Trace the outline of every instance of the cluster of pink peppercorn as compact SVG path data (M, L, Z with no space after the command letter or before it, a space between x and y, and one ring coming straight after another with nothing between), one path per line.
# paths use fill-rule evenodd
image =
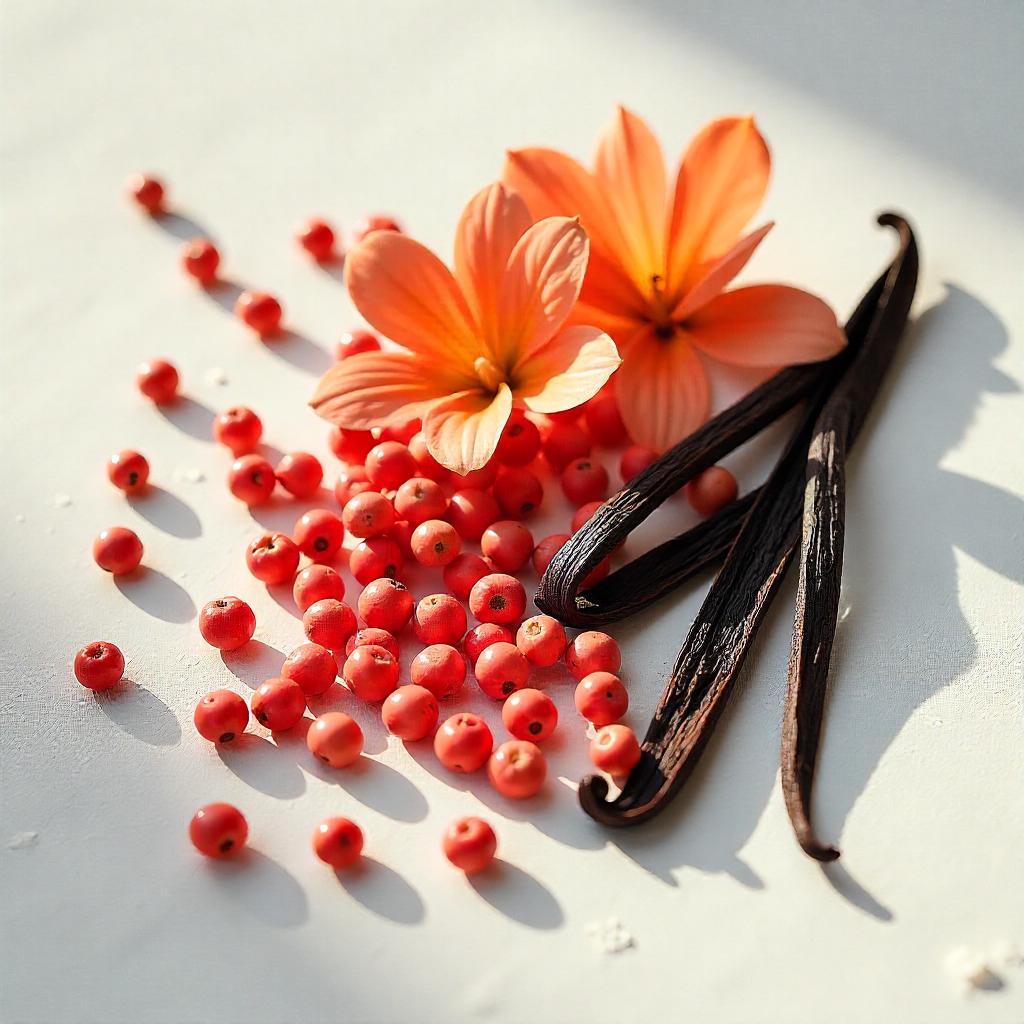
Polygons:
M619 723L629 706L616 641L602 632L583 632L570 640L559 621L542 614L524 619L527 591L516 575L530 566L539 576L571 533L558 533L536 541L525 522L544 501L538 463L559 474L562 491L577 508L569 532L579 530L609 495L609 473L591 454L592 444L620 447L629 443L611 387L579 409L549 417L513 412L490 464L464 477L455 476L431 458L418 420L367 432L332 428L329 447L344 465L333 490L341 512L315 508L299 517L291 534L263 532L244 551L248 571L265 584L290 584L307 640L288 655L279 674L256 689L250 703L225 688L204 695L194 711L197 732L212 743L229 744L244 732L251 716L273 733L294 729L306 716L308 699L327 692L339 676L352 695L379 708L386 730L407 743L431 738L438 762L453 773L484 770L496 791L512 799L530 798L542 788L548 769L540 746L557 728L558 712L549 695L529 685L533 669L562 663L577 682L574 706L597 730L589 746L593 764L614 777L627 775L641 758L640 746L631 729ZM235 457L226 480L230 494L251 507L268 501L278 485L297 499L310 499L320 491L324 467L306 451L287 454L274 466L256 452L264 429L255 411L236 406L216 416L212 436ZM332 769L344 769L362 756L363 732L352 716L330 710L313 719L305 738L311 756ZM252 640L257 618L248 603L229 595L206 603L197 622L204 641L223 651L236 650ZM242 813L228 804L212 804L198 810L189 829L194 846L209 857L230 856L245 844L249 828ZM494 857L497 841L491 826L477 818L463 818L449 828L442 844L450 861L466 871L481 870ZM347 818L329 818L317 825L312 844L318 858L338 869L354 862L363 848L362 831ZM115 645L100 640L79 650L73 669L81 684L99 691L114 686L124 674L124 657ZM143 559L142 540L122 526L99 533L92 546L96 564L115 575L133 571ZM439 724L441 702L457 703L470 669L481 692L502 703L501 721L512 738L496 746L490 727L477 714L456 711ZM687 486L687 496L696 511L707 516L736 497L736 483L728 471L715 466ZM147 398L159 404L175 401L180 383L176 368L162 359L141 366L136 385ZM150 465L141 453L125 450L111 457L106 468L110 482L129 495L146 488ZM215 282L220 256L210 242L188 242L181 260L185 270L205 285ZM400 579L406 562L440 570L445 590L416 601ZM276 300L241 302L238 315L263 336L278 329L282 310ZM318 261L335 257L335 232L322 221L310 221L298 241ZM655 453L632 445L622 452L619 475L627 482L656 458ZM148 177L132 184L132 196L152 214L162 211L163 188ZM336 358L381 347L371 331L344 335ZM409 629L422 648L408 664L408 682L402 682L399 637ZM361 590L353 607L347 603L344 579L330 564L344 556ZM395 222L379 217L368 230L400 230ZM589 578L595 583L610 571L607 558Z

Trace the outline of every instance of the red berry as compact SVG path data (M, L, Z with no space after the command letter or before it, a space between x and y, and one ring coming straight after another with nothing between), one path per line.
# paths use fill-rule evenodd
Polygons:
M584 414L587 427L594 441L605 447L616 447L628 441L627 432L622 420L614 390L614 386L610 381L598 394L584 405Z
M342 509L354 497L359 493L376 490L369 480L363 467L358 465L347 467L340 472L334 490L335 498Z
M316 602L308 607L303 615L303 625L306 637L310 641L335 652L343 652L347 640L356 631L356 618L351 608L340 600L328 598Z
M204 640L212 646L223 651L230 651L240 648L251 639L255 631L256 620L251 606L233 595L209 601L202 609L199 616L199 628Z
M591 455L591 440L586 431L576 422L559 422L545 417L540 426L542 441L542 452L546 460L555 472L560 473L571 461Z
M571 674L578 680L591 673L601 671L611 673L617 673L621 665L621 652L615 640L607 634L597 631L584 631L577 636L568 644L565 654L566 664Z
M431 692L422 686L412 684L399 687L385 699L382 709L382 718L385 726L390 733L405 741L416 741L424 738L436 727L439 711L437 700Z
M512 799L523 799L535 795L542 787L546 777L547 769L545 757L536 744L527 740L515 739L504 743L494 751L488 762L488 777L493 787L501 794Z
M130 573L140 564L143 554L143 545L137 534L127 528L116 526L101 531L93 541L92 552L94 560L102 569L115 575Z
M269 293L245 290L239 295L235 305L235 315L261 337L268 337L277 333L280 328L283 312L280 302Z
M642 751L636 736L631 728L618 724L612 724L600 728L588 747L591 760L598 769L616 777L628 775L641 759Z
M416 637L422 644L457 644L465 632L467 623L465 609L455 598L446 594L434 594L423 598L416 605L413 622Z
M623 482L627 483L658 459L658 454L654 450L641 446L632 446L624 450L620 459L619 470Z
M373 448L376 443L371 432L367 430L348 429L334 426L328 434L328 444L333 454L340 460L346 463L361 465L369 451Z
M262 435L262 423L259 417L249 408L242 406L235 406L219 414L214 421L212 433L214 440L227 447L237 457L252 452L258 444Z
M544 538L538 543L533 552L532 561L534 570L538 576L543 575L554 556L571 537L567 534L555 534Z
M329 224L319 218L312 218L301 224L296 233L296 240L303 249L318 262L326 262L333 258L336 238L335 233Z
M563 471L560 479L563 491L568 499L578 506L592 501L601 500L606 497L609 480L608 473L602 465L588 457L576 460L568 465Z
M147 484L150 470L148 462L144 456L134 450L126 449L112 455L109 459L107 465L107 477L113 485L127 494L134 494L144 490Z
M345 652L346 656L350 655L356 647L367 645L374 645L382 647L389 652L397 663L400 655L398 640L388 630L372 627L367 627L357 630L346 643Z
M278 584L293 581L301 555L296 544L286 535L279 533L264 533L249 545L246 551L246 563L253 576L262 582L269 584Z
M471 591L469 601L470 610L480 622L495 623L504 625L518 620L522 616L526 602L525 590L520 582L513 576L500 573L494 573L484 577L475 584Z
M531 462L539 452L541 443L540 434L535 424L520 410L513 410L501 434L494 455L494 461L507 466L524 466Z
M367 626L384 629L396 636L407 623L413 614L414 600L408 589L400 582L386 578L382 578L372 582L365 587L358 600L358 608L359 616Z
M384 577L398 578L404 561L400 547L389 537L373 537L362 541L351 551L349 558L349 567L352 574L359 583L365 586L374 580Z
M228 743L234 740L245 731L249 718L249 709L241 695L226 689L221 689L208 693L202 697L195 709L193 718L196 729L203 738L213 743Z
M443 839L443 848L446 858L455 866L467 874L473 874L483 871L493 862L497 847L497 839L493 830L487 822L477 817L464 817L454 822L445 833Z
M531 688L525 688L511 694L502 706L502 719L505 726L512 735L518 739L541 742L551 736L557 726L558 714L556 706L548 695L539 690Z
M492 524L485 530L480 540L482 554L489 559L496 568L504 572L512 573L520 570L529 560L534 548L533 538L528 528L517 520L504 520Z
M286 658L281 669L281 678L297 683L306 697L318 695L327 691L333 683L337 674L337 663L331 651L317 644L305 643L294 649Z
M495 499L491 494L475 489L464 489L455 492L451 497L447 514L447 518L464 540L479 540L485 529L499 518L500 511Z
M735 478L726 468L719 466L712 466L705 470L687 484L685 490L690 505L701 516L710 517L737 498L738 486Z
M312 565L301 571L296 578L293 587L293 597L300 612L305 612L310 606L318 601L331 598L341 601L345 595L345 583L335 570L325 565Z
M406 446L396 441L385 441L372 448L366 456L365 467L370 481L379 488L395 490L417 473L416 463Z
M292 495L299 498L310 498L318 491L323 477L323 467L316 457L306 452L295 452L283 456L275 469L275 475L283 487Z
M321 761L333 768L342 768L351 764L359 758L363 748L363 733L358 724L348 715L342 712L328 712L321 715L314 721L307 734L307 746L311 753Z
M152 215L157 215L162 212L165 193L164 187L160 181L154 177L142 174L135 174L127 181L126 190L129 196L141 207Z
M434 752L442 765L452 771L466 773L477 771L485 765L493 749L493 738L490 730L482 718L474 714L463 712L446 719L434 736Z
M249 454L236 459L230 469L227 480L229 489L233 496L250 506L261 505L269 500L276 485L276 479L273 468L265 458L256 454Z
M383 535L389 531L396 521L395 511L391 501L378 491L368 490L352 497L343 508L342 521L346 529L356 538L365 538Z
M539 615L527 619L520 625L516 638L516 644L533 666L546 667L555 664L564 654L567 644L566 634L561 624L551 616Z
M520 650L513 644L498 642L485 647L475 662L474 671L481 690L495 700L504 700L512 693L525 687L530 676L530 664Z
M104 641L96 641L88 644L79 650L75 656L73 668L76 678L80 684L89 689L99 691L110 689L120 681L123 676L125 663L122 653L114 644Z
M492 644L500 642L514 643L514 634L506 626L485 622L468 631L462 641L462 648L471 666L475 666L476 661L483 650Z
M179 375L177 369L170 363L162 359L154 359L141 364L137 372L136 383L140 392L156 404L166 404L172 402L177 396L179 384Z
M395 496L394 505L399 518L406 520L415 527L427 521L440 519L447 512L448 500L440 486L436 481L422 477L411 477L399 487Z
M372 214L367 216L357 224L353 230L353 236L356 242L360 242L369 235L377 231L392 231L401 233L402 229L399 223L390 216L383 214Z
M410 678L412 682L427 689L439 700L454 697L462 688L466 673L466 665L463 657L452 645L442 643L428 645L415 658L410 666Z
M362 700L369 702L381 701L397 688L399 676L399 664L386 648L375 645L358 645L346 659L342 672L343 680L351 691Z
M220 859L232 856L244 847L248 836L248 828L246 820L238 809L228 803L212 803L198 809L189 824L189 836L196 849L205 856L216 859Z
M305 695L300 685L293 680L282 678L267 680L255 691L251 702L252 712L257 721L266 728L276 732L286 731L296 726L306 710Z
M411 546L411 540L413 529L407 521L403 520L398 520L388 532L387 536L391 539L395 541L405 558L410 559L414 558Z
M381 427L374 428L373 433L378 443L391 442L396 442L407 447L409 442L422 429L422 420L418 418L412 418L403 422L393 422Z
M344 538L344 525L337 515L325 509L313 509L302 515L297 522L293 531L293 538L302 553L316 562L327 562L333 560L341 548Z
M411 536L410 542L414 557L419 564L430 567L445 566L452 562L460 553L461 541L458 533L450 523L435 519L431 519L424 522L415 528Z
M180 251L180 262L184 271L204 286L208 286L216 282L218 269L220 262L220 255L216 247L209 239L197 238L184 242Z
M580 714L598 728L617 722L624 716L628 708L628 694L620 679L610 672L598 671L585 676L577 685L574 696L575 705Z
M499 466L496 460L493 459L483 467L463 475L452 473L450 475L453 485L459 490L486 490L491 487L496 477Z
M501 469L494 483L494 493L502 513L511 519L521 519L530 515L538 509L543 499L543 488L537 476L528 469L514 467Z
M439 482L445 482L451 474L430 454L425 435L421 432L417 432L408 442L409 451L417 465L417 476L426 478Z
M574 535L589 520L604 503L601 501L592 501L580 507L576 512L573 517L571 525L571 531Z
M493 571L493 567L481 556L469 553L462 553L446 565L443 571L443 577L444 583L449 592L457 599L461 601L467 601L472 588L479 580Z
M341 361L350 356L367 352L375 352L381 349L380 343L377 337L373 332L363 329L358 329L343 333L336 345L335 354L336 361Z
M312 839L312 844L315 855L324 863L337 870L348 868L357 862L361 855L364 841L361 829L352 820L342 817L330 817L321 821L315 830Z

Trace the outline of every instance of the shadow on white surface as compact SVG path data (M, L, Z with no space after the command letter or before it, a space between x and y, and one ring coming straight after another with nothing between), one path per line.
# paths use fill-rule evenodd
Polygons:
M114 582L120 592L137 607L149 615L170 623L183 623L192 620L196 614L196 608L187 591L161 571L142 564L131 573L115 576Z
M822 873L829 885L848 902L879 921L886 923L892 921L894 916L891 910L879 901L858 882L840 861L821 864Z
M215 749L223 764L242 781L253 788L273 798L286 800L295 799L306 791L306 777L289 755L284 753L269 739L252 733L244 733L229 744L218 744Z
M155 406L157 412L178 429L201 441L213 443L212 429L216 417L212 410L196 400L184 395L179 395L173 402Z
M564 913L553 893L526 871L506 861L497 858L485 871L467 877L467 881L480 897L505 916L531 928L545 930L557 928L564 923Z
M172 710L156 695L126 676L118 685L109 690L94 693L96 705L105 716L126 734L152 746L174 746L181 738L181 728Z
M364 856L349 869L334 871L340 887L357 902L376 915L399 924L412 925L421 923L425 919L426 909L423 901L414 887L392 868L371 857Z
M229 900L264 924L279 928L297 927L309 919L308 901L302 886L283 866L251 846L247 846L236 856L228 860L206 860L202 866L210 875L213 882L209 899L211 903Z
M286 656L283 652L262 641L254 638L237 650L220 652L223 663L237 679L251 689L256 689L269 679L278 678Z
M128 496L129 504L143 519L163 532L182 539L194 539L202 536L202 526L198 517L191 507L176 495L157 485L150 484L143 494Z
M189 241L195 239L206 239L216 242L215 237L202 225L183 212L175 209L170 209L157 216L149 217L150 222L156 227L180 241Z

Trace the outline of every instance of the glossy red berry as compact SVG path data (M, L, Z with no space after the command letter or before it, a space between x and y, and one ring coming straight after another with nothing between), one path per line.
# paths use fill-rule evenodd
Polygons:
M546 760L541 750L532 741L515 739L501 744L490 757L487 768L489 781L499 793L512 799L524 799L535 795L542 788L547 772Z
M303 626L307 640L335 652L343 652L348 639L356 630L356 618L351 608L340 600L327 598L316 602L308 607L303 614Z
M136 381L139 392L156 404L167 404L176 400L179 384L179 373L172 364L162 359L155 359L142 363L137 372Z
M558 719L557 708L549 696L538 689L524 688L511 694L502 706L502 720L507 730L516 738L539 743L550 737L557 725Z
M470 488L457 491L451 497L447 514L447 518L464 540L471 541L479 540L485 529L500 517L500 510L494 497L490 494L480 490Z
M381 347L378 338L373 332L363 329L355 329L355 330L343 333L336 345L335 354L336 361L341 361L350 356L362 353L379 351Z
M620 475L624 483L627 483L658 459L658 454L654 450L641 446L631 446L622 453L619 464Z
M364 586L375 580L384 577L399 578L404 560L401 549L390 537L373 537L362 541L351 551L349 558L349 569L357 581Z
M396 521L395 509L390 500L378 491L367 490L352 497L343 508L342 519L344 526L353 536L361 539L384 535L391 529Z
M395 490L417 473L417 466L407 446L397 441L385 441L372 448L366 456L365 467L370 480L377 487L389 490Z
M116 526L101 531L93 541L92 552L96 564L106 571L116 575L126 574L134 570L140 564L143 554L143 545L136 533L128 528Z
M413 618L414 631L417 638L422 644L458 644L466 630L467 622L465 608L453 597L446 594L435 594L424 597L417 603Z
M622 420L614 390L614 383L608 382L597 395L586 403L583 408L585 420L589 433L596 443L605 447L616 447L628 441L628 435Z
M514 633L505 626L494 623L484 622L465 633L462 643L462 649L471 666L475 666L476 661L483 650L492 644L500 642L514 643Z
M452 485L458 490L479 490L488 491L495 479L500 465L493 459L481 468L462 474L450 473Z
M537 426L520 410L513 410L500 436L494 455L495 461L506 466L525 466L533 460L540 450L541 438Z
M352 820L342 817L329 817L320 822L314 831L312 844L315 855L324 863L338 871L350 867L359 860L364 844L363 832Z
M445 566L449 564L459 555L461 548L461 541L458 533L450 523L435 519L430 519L417 526L411 535L410 542L414 557L419 564L430 567Z
M424 738L430 734L436 726L439 714L438 701L430 690L422 686L412 684L399 687L386 698L382 707L382 720L390 733L405 741L416 741Z
M543 487L537 476L528 469L519 467L506 467L499 472L493 486L493 491L503 515L511 519L523 519L533 514L540 506L543 500Z
M474 665L474 673L482 691L493 699L504 700L515 691L525 688L530 677L530 665L527 659L515 645L502 642L498 642L488 646L481 652Z
M403 555L407 559L414 560L411 545L411 540L413 528L407 521L399 520L394 525L388 532L387 536L397 544Z
M283 487L293 496L303 499L309 498L317 493L323 478L323 469L319 460L312 454L305 452L296 452L283 455L275 469L275 475Z
M577 506L593 501L603 500L607 495L609 480L608 474L604 466L590 458L586 457L572 462L563 470L560 480L563 491L567 498Z
M256 454L243 455L234 461L229 471L227 482L232 495L249 506L255 506L266 503L270 499L276 485L276 479L273 468L265 458Z
M355 762L363 751L363 733L358 724L348 715L342 712L327 712L316 719L307 732L307 747L317 759L333 768L343 768Z
M450 476L450 472L443 466L430 454L425 435L421 432L417 432L408 442L409 451L416 463L417 469L417 476L426 478L439 482L445 482Z
M543 575L554 556L570 538L570 534L555 534L544 538L536 545L532 557L532 562L535 573L539 576Z
M324 509L313 509L302 515L297 522L293 531L293 538L302 553L316 562L329 562L336 557L343 543L345 526L336 514Z
M565 654L566 664L571 674L578 680L591 673L601 671L616 674L621 666L621 653L618 645L614 639L605 633L591 630L580 633L568 644Z
M326 692L334 682L337 674L337 663L331 651L315 643L305 643L294 649L286 658L281 669L281 678L297 683L306 697L315 696Z
M347 686L357 697L367 702L376 702L381 701L397 688L399 676L399 664L386 648L375 645L358 645L347 658L342 671L342 677Z
M262 338L269 337L279 332L284 311L279 301L269 293L245 290L240 294L235 304L235 315Z
M216 247L209 239L201 238L196 238L183 243L180 252L180 262L183 269L187 274L204 286L208 286L216 282L220 259L220 255Z
M301 571L296 578L293 587L293 597L300 612L305 612L310 606L318 601L331 598L341 601L345 595L344 581L334 569L323 565L312 565Z
M266 728L276 732L286 731L296 726L302 718L306 708L305 695L300 685L292 679L277 678L266 681L254 692L251 703L252 712L257 721Z
M498 570L508 573L518 572L530 560L534 547L533 537L529 529L522 523L516 520L503 520L491 524L484 532L480 539L481 552Z
M461 691L466 676L466 665L462 654L449 644L438 643L427 646L415 657L410 666L410 678L413 683L427 689L438 699L449 699Z
M199 629L204 640L212 646L223 651L230 651L240 648L251 639L255 631L256 619L251 607L239 598L232 596L227 596L209 602L203 606L199 616Z
M328 444L336 458L348 464L361 466L366 456L376 443L371 432L367 430L348 429L335 426L328 433Z
M577 685L574 696L575 705L579 713L598 728L617 722L624 716L628 708L628 694L620 679L610 672L598 671L585 676Z
M116 685L123 677L125 662L121 651L112 643L105 641L96 641L88 644L79 650L76 654L73 665L75 677L82 686L95 691L101 691L109 689Z
M394 501L396 512L399 518L407 521L414 527L430 520L437 520L444 516L448 507L448 500L439 484L434 480L423 477L412 477L404 482L397 490Z
M545 459L556 473L560 473L571 461L591 455L591 440L589 434L576 422L561 422L545 417L539 428L541 433L543 454Z
M628 775L641 759L642 753L640 745L632 729L620 724L610 724L600 729L590 743L589 752L591 760L598 769L616 777Z
M319 262L327 262L333 258L336 239L335 233L331 226L323 220L318 218L311 218L302 224L296 231L296 239L299 245L314 259Z
M386 214L371 214L359 221L353 230L353 237L357 243L376 231L393 231L401 233L402 229L398 221Z
M438 730L434 738L434 753L443 766L454 772L467 773L477 771L487 763L493 748L493 738L490 730L481 717L463 711L447 719Z
M234 406L220 413L214 421L212 431L214 440L228 448L236 457L253 452L262 437L262 422L255 412L245 406Z
M143 174L135 174L127 181L126 190L131 199L143 209L152 215L158 215L163 212L163 204L165 196L165 190L163 184L155 177Z
M455 866L467 874L473 874L483 871L493 862L497 848L497 838L491 826L479 817L465 817L457 820L446 831L443 838L443 850L447 859Z
M374 428L373 432L379 443L390 442L396 442L407 447L412 438L422 430L422 420L416 416L403 422L396 421L390 422L383 426Z
M230 743L245 731L249 718L249 709L242 697L234 692L224 688L211 692L202 697L195 709L193 718L196 729L203 738L214 743Z
M279 584L294 581L301 553L296 544L286 535L279 533L264 533L250 544L246 551L246 563L249 570L255 578L267 584Z
M590 520L596 512L605 502L600 501L593 501L587 503L579 508L574 515L571 524L571 531L573 535L578 532L586 522Z
M520 626L516 636L516 645L532 665L545 667L555 664L564 654L567 644L565 630L557 620L550 616L541 614L527 619Z
M719 466L712 466L705 470L687 484L685 489L687 498L691 506L700 516L710 517L737 498L738 486L735 478L726 468Z
M227 803L212 803L198 809L189 824L189 834L191 842L198 851L205 856L216 859L222 859L235 855L245 846L248 836L248 826L245 818L237 808Z
M395 660L399 662L400 654L399 643L392 633L384 629L373 627L365 627L356 631L346 643L345 652L346 656L350 655L357 646L374 645L382 647L390 653Z
M368 626L384 629L396 636L407 623L413 614L414 602L411 592L400 582L386 578L382 578L372 582L365 587L358 600L358 610L360 618Z
M461 553L444 567L443 574L443 581L449 592L457 599L464 602L468 600L472 587L485 576L493 572L493 566L481 556L470 553Z
M335 499L342 508L356 495L364 492L377 490L369 480L364 469L361 465L353 465L347 467L340 472L334 489Z
M107 462L107 477L113 485L127 494L135 494L145 490L148 481L150 469L149 464L145 457L138 452L130 449L126 449L113 454Z
M469 602L471 612L480 622L495 623L505 625L516 621L522 617L526 602L525 588L514 576L501 573L494 573L480 579L471 590Z

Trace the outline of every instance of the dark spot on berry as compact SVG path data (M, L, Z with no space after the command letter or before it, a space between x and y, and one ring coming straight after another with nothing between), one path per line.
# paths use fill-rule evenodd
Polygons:
M506 695L511 694L516 689L515 684L512 680L508 680L503 683L501 688L501 692Z
M488 606L494 610L503 610L506 606L506 602L504 597L500 595L494 595L489 599Z
M256 715L257 720L262 724L266 725L267 717L265 712L258 712Z
M532 511L535 507L534 503L530 502L524 502L520 507L521 514L525 515Z
M528 730L531 734L536 735L541 732L543 727L541 723L536 721L529 723Z
M434 548L435 552L439 554L443 553L445 549L445 545L443 541L439 541L435 543Z
M219 737L219 742L226 743L231 742L235 738L235 734L232 732L226 732Z
M393 564L389 564L384 567L384 576L393 578L397 572L397 567Z
M326 551L329 545L326 538L322 537L318 537L314 542L314 550L321 552Z
M139 478L137 472L131 472L129 475L128 481L131 486L137 484Z
M322 755L317 755L319 759L325 763L330 764L330 760L327 756L320 754Z
M522 433L524 428L521 424L517 423L511 425L508 430L507 435L509 437L514 438L518 436Z
M257 485L262 485L263 474L261 470L256 470L252 472L251 477L252 482Z
M219 608L224 608L228 607L228 602L224 599L219 599L215 602L215 606Z
M234 847L234 840L231 838L227 838L220 843L219 847L220 853L227 853Z

